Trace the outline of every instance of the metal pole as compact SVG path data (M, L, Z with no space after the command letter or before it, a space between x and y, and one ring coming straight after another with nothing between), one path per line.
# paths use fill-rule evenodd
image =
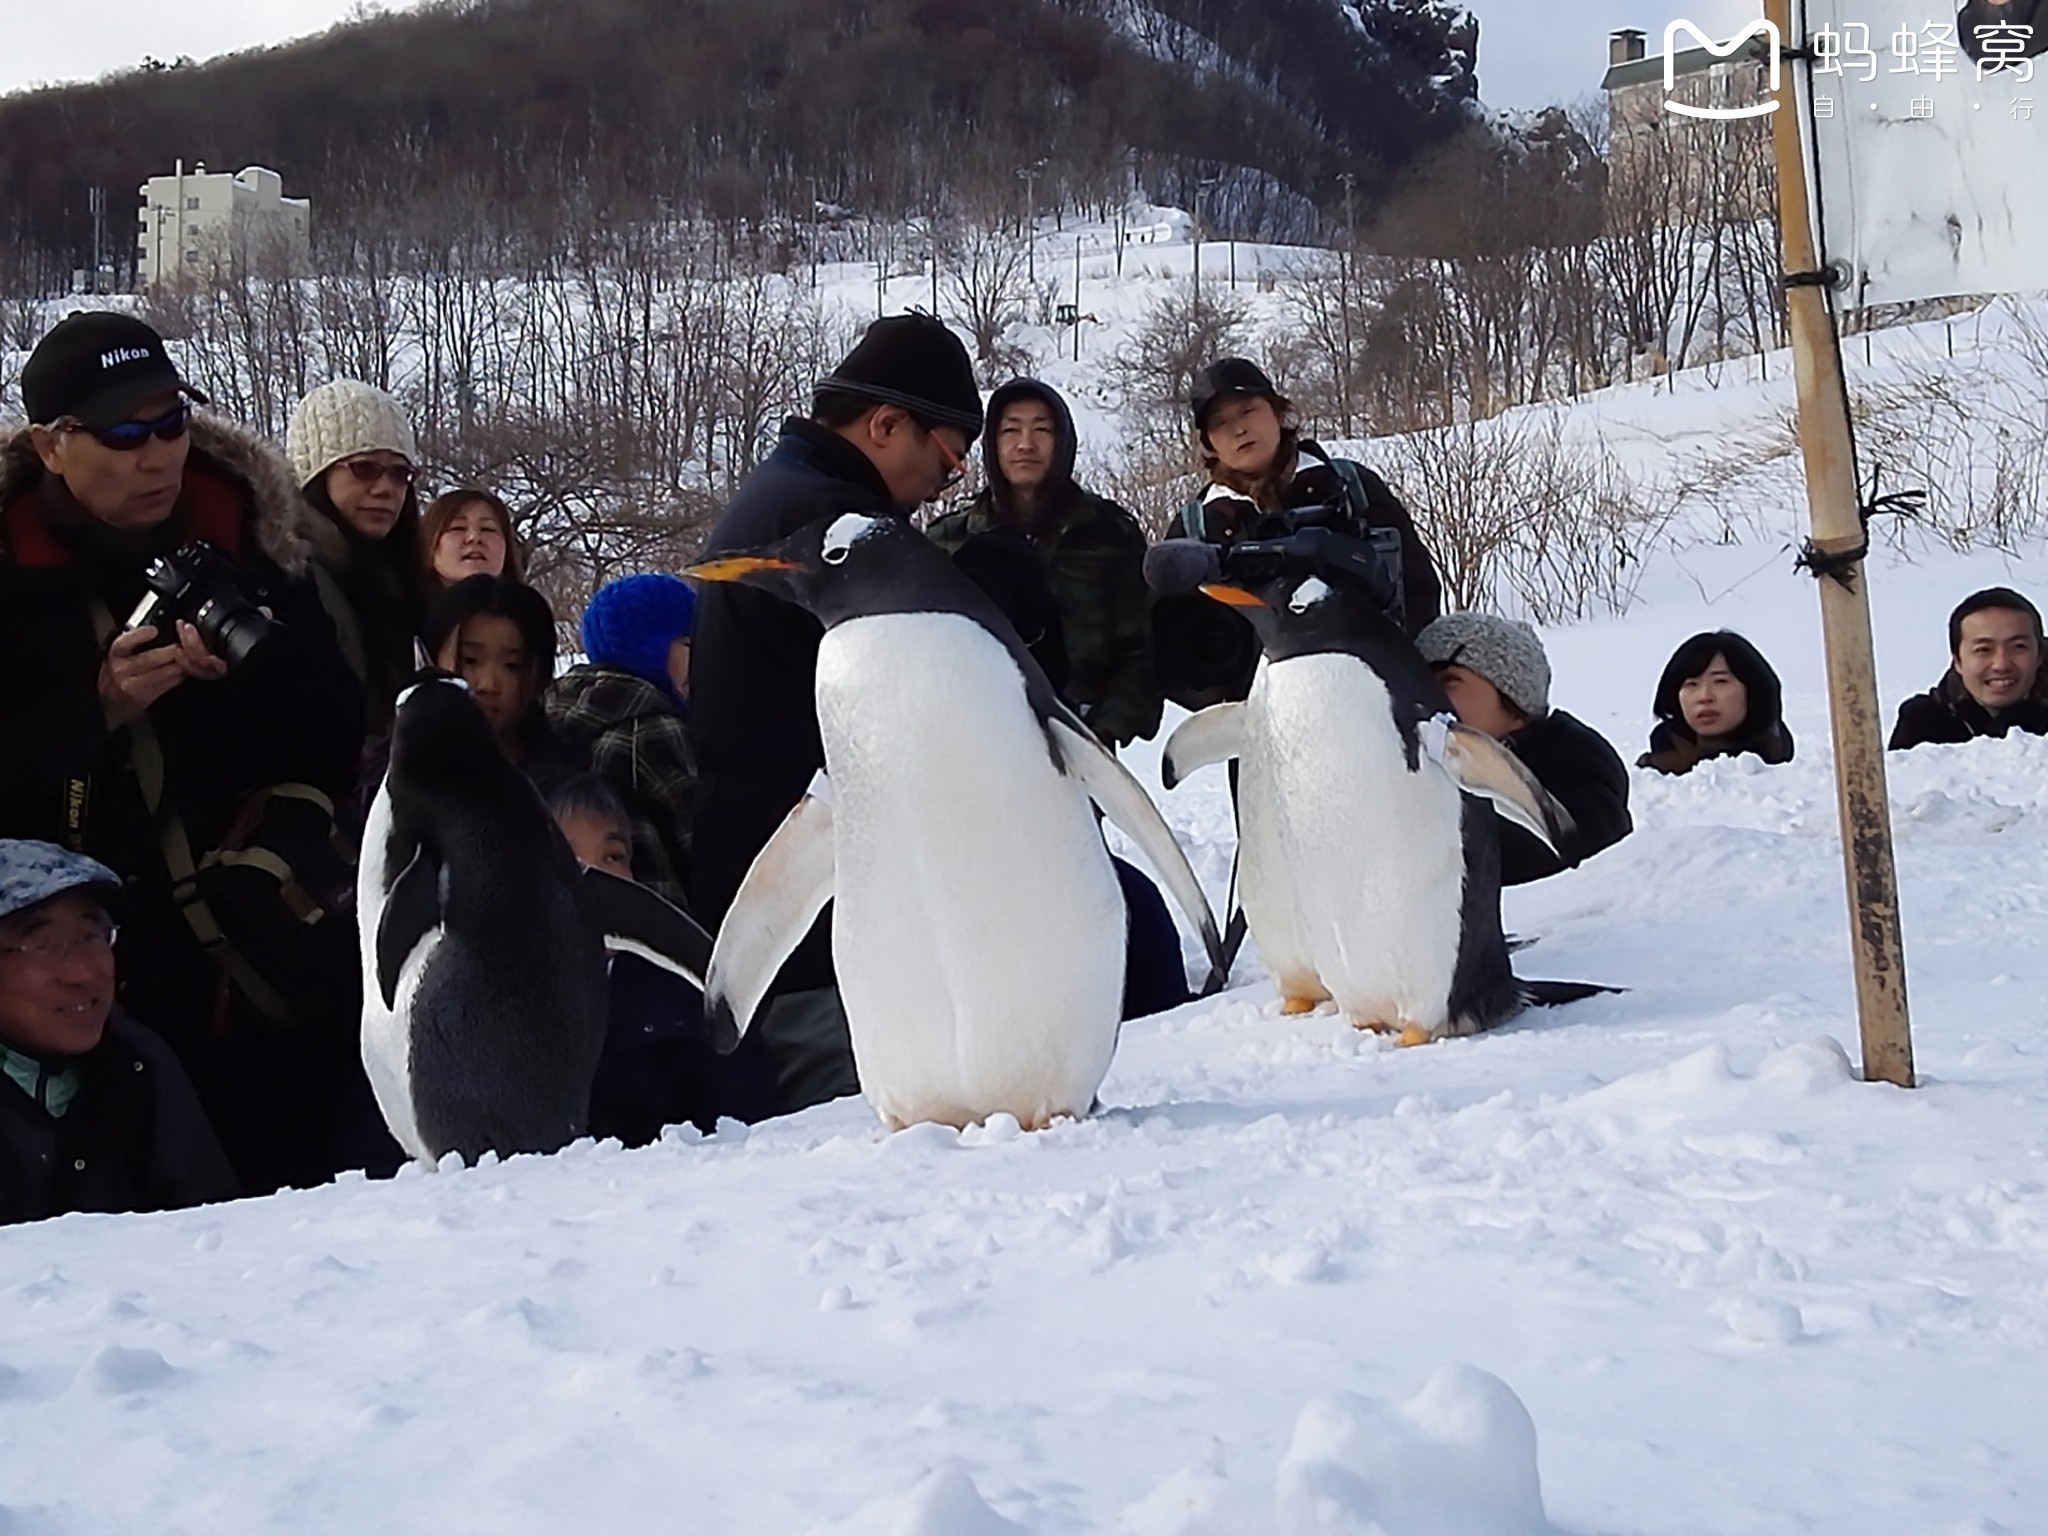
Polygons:
M1077 234L1075 241L1074 299L1075 316L1074 323L1074 360L1078 363L1080 356L1080 338L1082 326L1081 312L1082 250L1082 237Z
M1900 920L1869 609L1860 559L1838 579L1819 580L1865 1079L1911 1087L1915 1084ZM1839 341L1825 291L1816 285L1789 286L1787 304L1797 386L1798 420L1814 549L1827 554L1852 554L1865 546ZM1819 268L1794 76L1788 71L1781 81L1774 126L1785 270L1791 276L1814 273ZM1790 0L1766 0L1766 13L1788 46L1805 42L1792 36Z
M1343 378L1341 388L1342 416L1347 437L1353 433L1352 393L1355 368L1352 326L1352 283L1355 258L1355 234L1352 198L1356 178L1354 173L1346 172L1341 175L1345 196L1346 245L1340 256L1340 304L1343 344Z

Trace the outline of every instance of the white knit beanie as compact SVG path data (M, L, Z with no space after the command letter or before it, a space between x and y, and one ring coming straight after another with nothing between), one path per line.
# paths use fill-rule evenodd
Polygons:
M287 425L286 452L301 490L342 459L369 452L386 451L403 455L409 462L417 462L418 454L414 433L391 394L365 382L339 378L315 389L300 401Z
M1466 612L1445 615L1427 625L1415 641L1425 660L1433 665L1457 664L1490 682L1509 703L1532 721L1541 719L1549 713L1550 667L1539 635L1526 623L1493 615Z

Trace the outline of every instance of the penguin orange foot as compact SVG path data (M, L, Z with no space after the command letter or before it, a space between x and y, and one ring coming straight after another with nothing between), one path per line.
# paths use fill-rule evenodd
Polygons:
M1283 997L1281 1007L1282 1016L1296 1016L1311 1013L1319 1006L1320 999L1290 995Z
M1397 1041L1397 1046L1405 1048L1431 1043L1436 1037L1433 1033L1419 1026L1411 1024L1401 1028Z

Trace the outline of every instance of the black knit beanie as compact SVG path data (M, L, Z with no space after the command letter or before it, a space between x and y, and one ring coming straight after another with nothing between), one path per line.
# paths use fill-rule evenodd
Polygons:
M912 313L877 319L841 363L816 385L815 394L844 394L900 407L926 426L945 425L963 430L970 445L982 432L985 415L967 349L943 322L930 315Z

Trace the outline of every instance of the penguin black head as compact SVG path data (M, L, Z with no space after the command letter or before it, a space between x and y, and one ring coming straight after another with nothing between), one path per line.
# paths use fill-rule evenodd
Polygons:
M888 612L961 611L963 580L948 556L902 518L845 512L816 520L777 543L749 550L732 551L688 567L683 573L701 581L736 583L758 589L805 608L829 628L845 619Z
M391 781L418 790L456 789L494 770L504 760L490 723L463 680L443 672L427 672L399 694L395 707L388 774Z

